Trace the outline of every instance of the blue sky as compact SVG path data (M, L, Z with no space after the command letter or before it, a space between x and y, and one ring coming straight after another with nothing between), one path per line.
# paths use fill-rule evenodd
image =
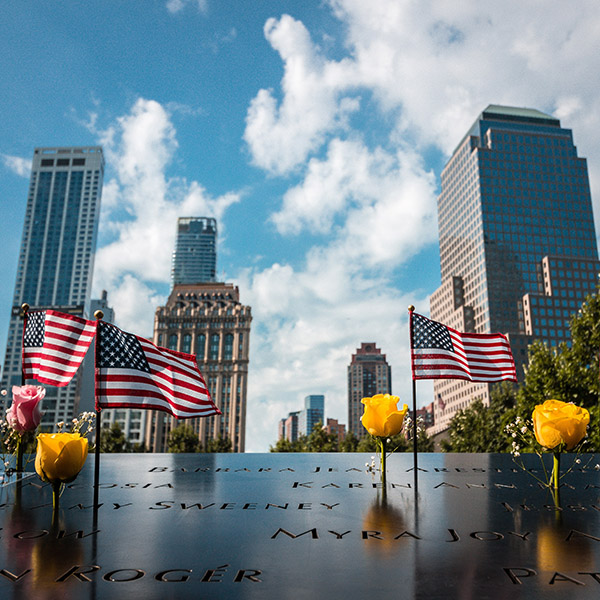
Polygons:
M346 422L346 369L352 353L364 341L376 341L392 365L393 392L411 404L406 306L428 314L428 297L439 284L436 208L440 172L445 161L479 113L490 103L533 107L553 114L572 130L581 156L587 157L597 215L600 196L600 95L598 90L600 13L594 0L580 2L566 15L561 3L507 1L500 3L385 0L277 0L106 0L102 2L23 0L5 5L0 28L0 217L4 224L0 278L0 352L4 353L33 147L102 144L107 161L94 285L94 295L106 288L121 328L151 337L154 309L168 297L170 260L177 216L215 216L219 221L218 277L239 285L242 301L253 309L247 424L247 451L264 451L276 440L278 419L301 407L305 394L326 394L326 415ZM431 401L431 387L419 384L419 405Z

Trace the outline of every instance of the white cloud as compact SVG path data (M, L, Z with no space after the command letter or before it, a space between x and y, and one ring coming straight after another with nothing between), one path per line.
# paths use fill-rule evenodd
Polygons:
M273 90L261 89L252 101L247 114L247 124L244 138L250 148L255 164L274 173L283 174L293 169L305 160L308 153L318 148L323 142L325 133L346 127L347 116L359 108L359 101L348 97L338 103L337 98L340 87L346 87L344 63L328 62L320 56L303 24L284 14L279 20L272 18L265 23L265 36L284 61L284 76L282 82L283 99L279 105Z
M181 11L189 4L196 5L199 12L202 13L206 13L208 9L208 0L167 0L166 5L168 11L173 14Z
M113 124L100 134L108 163L117 175L105 185L101 221L101 231L104 239L96 255L94 286L96 292L101 289L109 290L109 299L115 310L118 323L125 328L141 327L144 332L152 331L154 310L157 306L158 290L170 282L170 264L176 229L177 218L181 216L208 216L218 218L223 232L222 218L228 207L239 201L240 195L232 191L214 199L198 182L168 176L167 171L177 149L176 131L165 108L157 102L139 98L128 114L118 118Z
M310 159L304 181L284 194L282 209L273 215L272 219L281 233L299 233L304 229L324 234L330 231L337 215L341 223L329 234L331 251L335 251L339 266L349 263L367 266L392 262L396 265L406 261L425 245L434 241L436 236L435 180L432 173L423 171L419 157L412 152L400 150L393 155L379 148L371 152L360 142L334 139L329 146L325 160Z
M31 170L32 163L30 159L26 159L21 157L3 154L1 154L3 164L11 171L19 176L24 177L29 177Z

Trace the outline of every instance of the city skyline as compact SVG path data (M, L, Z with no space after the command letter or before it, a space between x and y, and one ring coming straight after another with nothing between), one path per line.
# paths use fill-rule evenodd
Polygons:
M377 340L394 371L392 392L410 405L411 389L407 306L427 314L429 296L440 284L436 204L442 168L475 117L489 104L535 108L558 119L575 132L579 156L587 156L596 221L600 204L600 96L593 75L600 65L595 32L600 23L596 2L583 0L567 15L561 5L524 4L513 0L493 5L469 0L461 4L382 0L373 5L349 0L265 0L259 3L174 0L121 4L65 2L50 4L25 0L7 5L0 24L2 132L0 150L0 216L5 224L0 272L0 353L5 351L12 287L16 277L32 148L44 146L103 146L106 168L92 296L107 290L120 328L151 338L155 307L164 305L170 291L170 270L178 217L197 215L218 219L218 281L234 282L253 316L248 387L247 451L267 451L279 420L315 389L326 395L329 416L346 422L348 358L362 340ZM433 388L426 381L418 385L417 405L431 402Z

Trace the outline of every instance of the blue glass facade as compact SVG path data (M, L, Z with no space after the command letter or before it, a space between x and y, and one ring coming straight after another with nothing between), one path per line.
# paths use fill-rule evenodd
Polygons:
M6 389L21 383L21 335L22 323L18 315L19 307L26 301L32 308L47 307L82 315L90 300L91 283L99 217L104 165L102 149L98 147L80 147L76 148L35 148L21 245L1 386ZM50 427L60 420L70 419L76 402L77 383L73 382L65 388L48 388L43 408L44 412L43 425Z
M175 248L172 259L172 285L193 284L205 282L214 282L216 278L216 263L217 227L216 220L212 218L196 217L178 218L177 234Z
M305 406L303 410L298 413L298 435L307 435L307 436L311 434L315 426L319 422L324 426L324 405L325 399L324 395L310 395L305 397Z
M535 110L492 106L483 111L451 157L442 174L438 213L442 286L431 296L431 316L458 329L483 333L508 333L519 374L527 358L527 347L533 339L541 339L553 346L569 338L569 318L594 289L600 268L586 160L578 156L571 130L562 127L558 119ZM488 386L451 381L434 383L435 397L444 409L436 409L436 429L442 421L446 425L455 412L477 398L488 401Z

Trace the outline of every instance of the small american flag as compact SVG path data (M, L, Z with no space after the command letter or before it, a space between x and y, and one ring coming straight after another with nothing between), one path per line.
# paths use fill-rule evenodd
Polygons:
M503 334L485 334L461 333L443 324L411 312L411 358L413 379L464 379L475 382L492 382L504 380L517 381L514 361L508 340Z
M76 316L51 310L29 312L25 315L23 340L22 367L24 379L32 378L42 383L55 386L66 386L71 380L82 362L95 334L96 323Z
M198 368L194 355L174 351L159 347L145 339L123 331L113 325L98 321L96 348L96 408L130 408L149 409L165 411L177 418L205 417L221 413L212 400L203 378Z

